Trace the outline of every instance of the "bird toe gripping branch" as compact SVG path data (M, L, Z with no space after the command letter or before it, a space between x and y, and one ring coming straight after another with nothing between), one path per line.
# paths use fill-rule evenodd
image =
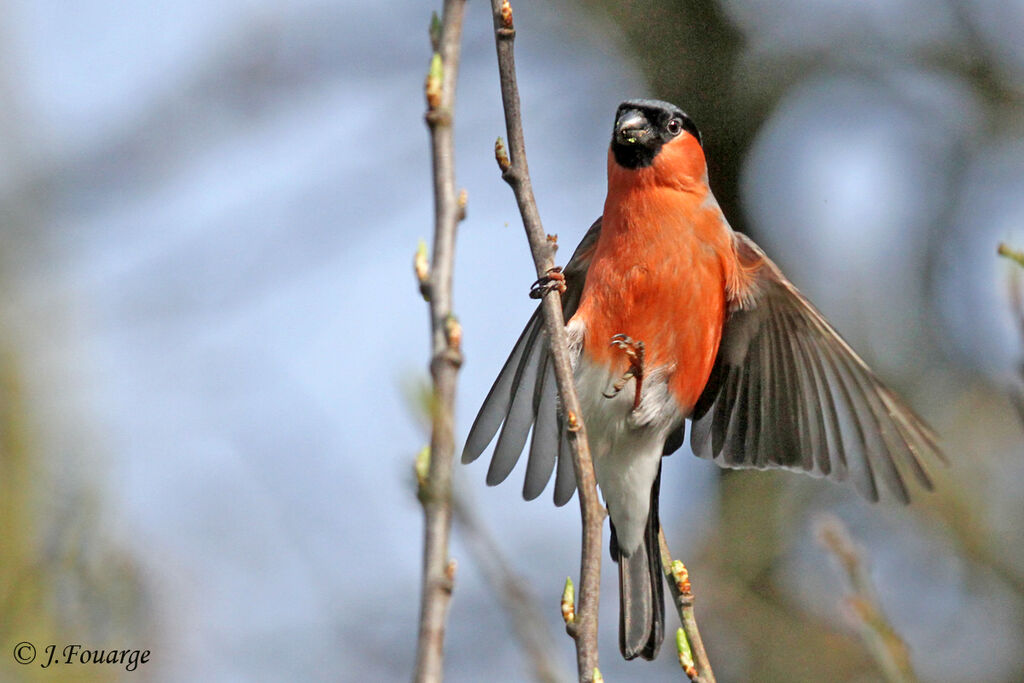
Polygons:
M635 340L624 334L617 334L612 337L610 345L623 351L629 361L629 368L614 384L611 392L603 394L605 398L613 398L618 395L630 379L636 379L633 409L636 410L640 405L644 372L645 345L642 341Z
M565 277L560 266L556 266L549 269L544 276L536 280L531 286L529 294L531 299L542 299L549 291L556 290L561 294L564 294L566 290Z

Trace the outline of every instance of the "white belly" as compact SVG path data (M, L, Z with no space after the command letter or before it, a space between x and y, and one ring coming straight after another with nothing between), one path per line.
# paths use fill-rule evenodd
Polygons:
M642 542L649 511L650 495L668 434L679 425L683 417L675 400L668 391L667 381L673 368L646 368L640 405L634 410L635 380L631 379L615 397L606 398L621 375L613 374L606 366L589 363L581 354L574 365L576 382L597 480L615 527L620 550L629 556ZM582 347L582 327L574 320L569 326L570 339L577 348Z

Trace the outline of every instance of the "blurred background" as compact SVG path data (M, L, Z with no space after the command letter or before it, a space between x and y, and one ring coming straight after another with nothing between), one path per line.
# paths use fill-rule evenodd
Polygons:
M422 526L412 475L413 458L428 438L414 398L427 379L428 319L410 269L416 242L433 231L429 155L422 88L429 57L429 4L261 0L150 2L11 0L0 5L0 657L0 680L407 680L414 658ZM1000 240L1024 248L1024 4L1019 0L774 0L540 2L515 2L518 66L531 171L546 229L560 236L562 262L602 208L606 146L617 102L655 95L686 108L704 134L713 189L734 226L754 236L862 355L941 432L952 464L912 506L868 505L843 487L790 474L726 473L682 450L665 463L661 514L674 551L691 569L705 641L721 681L872 681L881 675L857 633L840 569L815 540L815 526L826 513L842 520L864 552L880 600L924 681L1021 681L1024 667L1024 424L1014 405L1024 351L1013 308L1014 264L994 256ZM525 296L534 275L513 199L493 165L493 142L503 130L489 9L469 3L456 117L457 181L469 194L468 218L460 227L454 292L466 350L457 404L460 440L534 304ZM574 675L574 651L561 626L558 600L565 576L578 572L578 506L519 499L522 463L506 485L486 490L484 458L456 475L479 534L490 534L538 600L562 677ZM529 680L534 674L461 526L451 552L461 563L449 623L446 663L449 681ZM77 665L57 672L16 664L11 653L17 642L153 651L141 670ZM680 680L670 641L656 663L624 663L617 654L615 568L605 560L601 666L607 680Z

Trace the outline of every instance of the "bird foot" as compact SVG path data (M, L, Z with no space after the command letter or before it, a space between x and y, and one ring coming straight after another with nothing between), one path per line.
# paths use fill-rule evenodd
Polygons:
M546 295L549 291L556 290L562 295L566 290L565 276L562 272L562 268L557 266L548 270L545 275L534 282L531 286L529 294L531 299L539 299Z
M642 341L635 340L624 334L617 334L612 337L610 345L619 349L625 354L630 364L626 372L614 383L612 392L602 394L607 398L613 398L618 395L629 380L636 378L633 409L636 410L640 405L644 372L644 365L645 347Z

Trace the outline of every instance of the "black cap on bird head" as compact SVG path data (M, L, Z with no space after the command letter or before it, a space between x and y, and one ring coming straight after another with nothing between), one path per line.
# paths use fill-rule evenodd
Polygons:
M700 145L701 137L695 124L679 107L667 102L648 99L635 99L626 101L619 105L614 126L611 147L617 163L623 167L632 169L650 166L663 146L684 133L689 133Z

